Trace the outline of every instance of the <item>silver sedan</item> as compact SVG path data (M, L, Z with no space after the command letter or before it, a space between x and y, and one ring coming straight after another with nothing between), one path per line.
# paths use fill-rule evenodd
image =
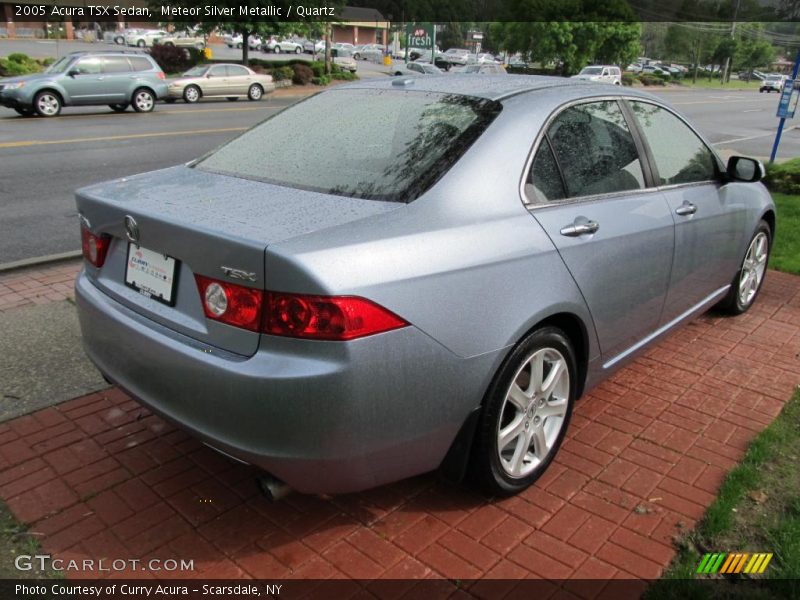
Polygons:
M189 103L196 103L202 98L215 98L224 97L234 101L243 96L254 101L260 100L264 94L274 91L275 87L271 75L257 73L250 69L241 65L233 64L215 64L195 67L186 72L180 78L169 80L167 102L174 102L180 98Z
M523 491L547 469L563 440L577 399L673 329L712 307L737 316L752 307L763 284L776 222L775 205L760 180L764 169L757 160L735 156L725 164L705 138L674 108L654 96L617 86L546 77L465 75L450 77L387 78L339 86L292 105L195 162L99 184L77 191L85 261L76 283L76 298L86 352L103 374L148 407L220 451L258 466L301 492L340 493L369 488L436 469L455 479L467 475L494 495Z

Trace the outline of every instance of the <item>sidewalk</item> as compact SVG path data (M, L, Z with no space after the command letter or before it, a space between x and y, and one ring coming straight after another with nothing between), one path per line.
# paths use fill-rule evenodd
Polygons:
M696 319L579 401L566 442L551 467L535 486L516 497L497 501L426 475L359 494L328 498L295 494L273 505L262 497L255 482L257 470L229 461L145 410L116 388L91 394L0 424L0 494L18 519L27 522L46 552L65 559L178 558L195 560L192 577L402 578L441 577L453 579L574 578L657 578L674 555L673 538L692 527L712 501L726 473L740 460L749 441L773 420L800 381L800 278L770 271L757 305L746 315L730 319L708 314ZM0 275L0 311L69 294L58 286L77 272L77 262L53 268ZM574 591L579 597L602 595L603 581ZM151 573L130 570L113 576L150 577Z

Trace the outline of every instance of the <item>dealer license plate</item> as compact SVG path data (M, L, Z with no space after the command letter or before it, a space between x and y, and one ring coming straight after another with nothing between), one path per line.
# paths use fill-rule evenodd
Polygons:
M174 305L177 280L176 275L176 260L161 253L150 250L134 244L129 244L126 264L125 283L142 294L148 297L171 306Z

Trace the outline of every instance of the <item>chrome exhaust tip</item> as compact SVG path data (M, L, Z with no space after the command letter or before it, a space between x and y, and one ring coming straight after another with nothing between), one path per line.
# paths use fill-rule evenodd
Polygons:
M270 502L277 502L292 492L292 488L289 487L289 485L268 473L264 473L257 477L259 486L264 494Z

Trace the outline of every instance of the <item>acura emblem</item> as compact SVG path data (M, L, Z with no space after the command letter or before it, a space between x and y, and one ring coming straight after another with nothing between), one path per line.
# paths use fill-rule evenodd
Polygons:
M139 245L139 239L140 235L138 225L135 219L131 215L126 215L124 220L127 237L133 244Z

